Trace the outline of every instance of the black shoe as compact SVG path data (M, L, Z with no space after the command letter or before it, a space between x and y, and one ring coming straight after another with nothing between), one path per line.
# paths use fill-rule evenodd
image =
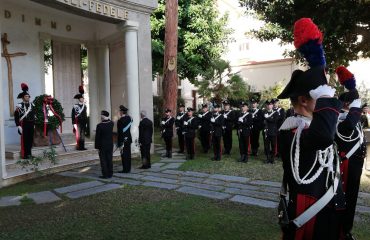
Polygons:
M122 171L124 170L117 172L119 173L130 173L130 171Z
M103 176L99 176L99 178L103 179L107 179L109 177Z
M151 167L147 166L144 166L144 165L138 168L139 169L147 169Z
M238 158L238 162L243 162L244 158L245 155L241 155L240 158L239 160Z
M351 233L347 233L345 236L345 240L356 240L356 239Z

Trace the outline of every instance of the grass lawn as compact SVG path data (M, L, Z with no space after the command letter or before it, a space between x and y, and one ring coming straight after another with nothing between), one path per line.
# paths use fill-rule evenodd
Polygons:
M227 156L223 156L221 161L217 162L209 160L212 156L213 152L206 154L202 153L202 148L199 139L196 137L196 149L195 160L185 162L180 168L180 170L187 171L196 171L217 174L222 174L246 177L256 180L278 181L279 183L282 179L283 170L282 167L282 162L280 158L275 159L275 164L264 164L265 156L263 150L263 140L261 134L260 140L259 155L256 157L250 157L248 164L236 162L239 156L238 138L234 130L232 154L231 157ZM370 192L370 171L365 171L364 169L361 181L360 191ZM155 130L154 139L155 143L164 144L164 142L160 137L158 128ZM178 142L177 138L173 138L173 146L178 149Z
M227 201L218 201L176 192L143 187L125 187L121 189L75 200L67 200L63 202L39 205L27 205L0 209L0 238L9 240L18 239L105 239L133 239L137 240L156 239L177 240L186 239L211 240L224 239L246 239L251 240L256 239L267 240L280 239L280 232L276 220L276 210L238 204ZM370 215L360 215L354 231L359 239L367 239L370 234Z

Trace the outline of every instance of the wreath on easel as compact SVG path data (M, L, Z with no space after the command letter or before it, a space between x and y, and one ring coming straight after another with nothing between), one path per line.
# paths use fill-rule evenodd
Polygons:
M33 102L34 104L34 109L36 117L35 124L37 128L42 130L45 137L49 130L55 130L59 127L62 134L62 123L65 119L65 116L63 112L63 109L59 101L53 98L52 96L44 94L37 96Z

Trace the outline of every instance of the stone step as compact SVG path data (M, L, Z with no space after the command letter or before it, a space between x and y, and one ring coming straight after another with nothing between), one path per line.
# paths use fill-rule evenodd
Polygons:
M60 160L56 165L52 165L48 162L40 165L37 172L36 172L29 167L23 169L18 165L14 168L7 169L7 173L2 182L0 187L8 186L16 183L46 175L61 172L93 165L97 165L99 162L99 158L97 154L92 155L82 156L77 156ZM117 161L120 160L120 156L114 156L113 160Z
M20 149L20 145L6 145L5 150L5 155L6 159L15 160L19 159L21 158ZM32 150L32 155L35 156L43 156L44 151L50 151L50 146L43 146L41 147L33 147ZM58 145L53 145L55 151L59 154L66 153L61 143ZM76 144L75 143L71 143L69 144L65 144L65 147L67 151L67 153L70 152L75 151ZM92 142L85 142L85 147L90 150L94 150L94 143Z

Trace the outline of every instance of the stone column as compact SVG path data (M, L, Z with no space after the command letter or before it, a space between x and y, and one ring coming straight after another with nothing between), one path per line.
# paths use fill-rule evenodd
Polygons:
M131 127L131 133L133 141L132 148L132 152L138 152L139 150L137 142L138 142L138 127L140 120L140 104L139 81L139 73L138 50L138 29L139 25L137 22L127 21L118 28L124 32L125 54L126 70L127 88L128 104L127 108L129 109L128 113L133 119L133 123Z
M5 155L5 137L4 133L5 129L4 122L4 108L5 104L0 104L0 187L2 184L3 178L7 176L6 172ZM4 58L0 57L0 82L2 86L4 80L3 78L2 67L2 65L3 59ZM1 86L0 88L0 99L6 99L3 92L3 88ZM0 49L2 49L2 44L0 40ZM2 35L1 28L1 24L0 27L0 35Z
M90 116L90 138L94 139L96 127L100 119L99 106L98 97L99 99L98 91L98 87L97 66L98 68L97 61L96 46L93 44L88 44L86 45L88 52L88 64L89 98L89 108Z
M111 104L110 77L109 56L109 49L108 45L102 45L97 47L97 63L98 89L99 103L100 109L98 110L105 110L111 113Z

